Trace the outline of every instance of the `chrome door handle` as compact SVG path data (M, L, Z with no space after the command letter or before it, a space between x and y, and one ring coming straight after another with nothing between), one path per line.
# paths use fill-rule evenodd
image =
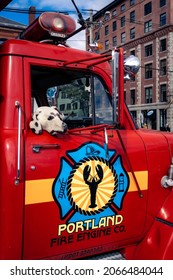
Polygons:
M32 150L34 153L39 153L41 149L59 149L60 147L60 145L58 144L35 144L37 145L33 145Z
M14 180L15 185L18 185L20 181L21 169L21 164L20 160L21 154L21 106L19 101L16 101L15 104L15 106L18 110L18 126L17 147L17 170L16 174L15 181Z

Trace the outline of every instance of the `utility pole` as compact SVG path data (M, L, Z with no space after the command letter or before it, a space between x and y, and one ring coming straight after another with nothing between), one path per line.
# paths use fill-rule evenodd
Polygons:
M92 9L88 10L90 11L90 44L94 43L93 42L93 10Z
M29 9L29 26L35 19L36 10L34 6L31 6Z

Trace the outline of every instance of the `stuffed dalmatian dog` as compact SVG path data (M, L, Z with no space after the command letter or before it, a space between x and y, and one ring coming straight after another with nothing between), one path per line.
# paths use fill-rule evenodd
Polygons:
M29 125L32 131L36 134L41 134L44 129L52 135L56 135L58 133L62 133L66 132L67 128L67 126L63 121L64 117L63 113L60 112L56 106L49 107L45 106L41 106L43 107L38 107L33 116L32 120Z

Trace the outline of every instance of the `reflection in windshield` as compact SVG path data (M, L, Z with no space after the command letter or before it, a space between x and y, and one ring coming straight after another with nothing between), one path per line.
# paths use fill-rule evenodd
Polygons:
M98 124L112 124L112 107L109 93L105 85L99 77L87 73L83 73L67 70L44 69L33 67L34 68L32 80L32 88L34 103L33 103L35 108L36 103L38 107L43 106L57 106L60 111L64 114L66 120L68 121L68 125L72 128Z

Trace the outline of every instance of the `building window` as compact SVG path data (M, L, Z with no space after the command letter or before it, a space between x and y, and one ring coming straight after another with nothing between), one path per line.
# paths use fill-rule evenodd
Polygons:
M164 85L160 85L160 102L167 102L166 89L166 84L162 84Z
M122 4L121 7L121 12L124 12L125 10L125 4Z
M135 89L131 90L130 91L130 104L133 105L135 104Z
M147 33L152 31L152 20L150 20L144 23L144 32Z
M166 13L164 13L160 15L160 26L162 26L166 25Z
M116 31L117 27L117 22L115 20L112 24L112 30L115 31Z
M145 103L152 103L152 87L148 87L146 88L145 89Z
M167 50L166 49L166 38L162 39L160 41L160 52Z
M107 21L110 19L110 14L106 13L104 17L104 20Z
M135 11L131 11L133 12L130 12L130 22L134 22L135 20Z
M109 46L109 40L106 40L105 43L105 50L108 50Z
M130 6L134 5L135 4L135 0L130 0Z
M67 98L67 94L65 92L61 92L61 99L66 99Z
M105 26L105 36L109 34L109 26L107 26L109 25Z
M124 99L126 102L126 91L124 91Z
M121 27L124 27L125 25L125 16L121 17Z
M71 103L67 103L67 108L65 109L70 110L71 110Z
M136 111L132 111L130 112L133 119L136 124L137 124L137 112Z
M94 41L96 41L100 39L100 31L99 29L96 33L95 31L95 36Z
M152 54L152 44L145 46L145 57L151 56Z
M151 13L152 11L152 2L150 2L144 5L144 14L145 16Z
M131 28L130 31L130 39L134 39L135 37L135 28Z
M131 50L130 53L130 55L134 55L135 57L135 50Z
M113 39L113 45L114 47L117 46L117 36L114 36Z
M121 42L122 44L125 43L126 35L125 37L125 32L121 33Z
M160 74L161 76L165 76L166 74L166 59L164 59L160 61Z
M134 82L135 80L135 75L131 77L130 78L130 82Z
M79 103L75 102L72 104L72 109L75 110L79 109L78 108L78 104Z
M166 0L160 0L160 7L162 7L166 5Z
M65 104L60 104L60 111L64 111L65 109Z
M167 111L164 109L160 109L160 130L162 131L166 130L165 129L167 118Z
M152 77L152 63L148 63L150 64L146 64L145 67L145 79L151 79Z
M87 42L89 46L90 43L90 36L87 36Z
M112 16L115 17L117 13L116 8L114 11L113 9Z

